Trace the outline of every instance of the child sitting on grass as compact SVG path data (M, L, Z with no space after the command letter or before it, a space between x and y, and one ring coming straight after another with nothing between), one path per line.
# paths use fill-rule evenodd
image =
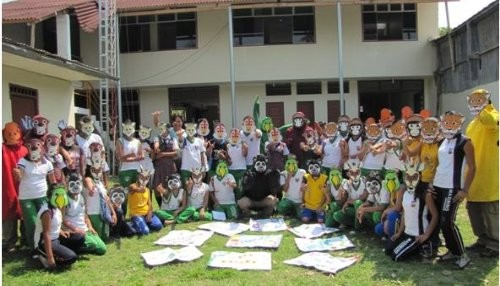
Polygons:
M153 170L145 170L140 166L137 182L132 184L129 187L128 202L128 208L130 211L130 215L133 227L137 234L142 235L149 234L150 230L157 231L161 229L162 225L159 218L153 214L152 203L150 192L147 186Z
M285 170L281 172L280 183L283 187L283 197L277 205L277 212L282 215L288 215L295 216L298 220L301 217L303 200L302 187L304 181L304 177L307 172L303 169L299 169L297 161L295 155L290 155L285 164Z
M319 223L324 223L325 219L325 208L330 202L330 197L329 193L326 189L327 176L321 173L321 164L319 160L313 159L307 163L308 169L308 173L304 176L305 180L303 187L303 201L304 201L301 219L304 222L310 222L315 220Z
M212 214L208 210L209 191L210 189L209 185L203 182L203 174L200 169L196 169L191 171L191 180L188 180L187 184L188 198L188 206L194 208L195 210L191 218L195 221L203 220L208 221L212 221Z
M234 189L236 188L237 184L234 177L229 172L227 165L225 161L219 161L219 162L216 168L216 175L211 178L210 185L210 193L212 200L214 204L214 211L223 212L225 213L227 219L234 219L238 216L236 203L235 198Z
M157 217L162 221L165 226L175 223L184 223L192 216L195 211L194 207L187 207L187 198L188 196L185 191L181 186L181 177L177 174L171 174L167 179L165 183L158 186L156 190L162 197L161 209L154 212Z

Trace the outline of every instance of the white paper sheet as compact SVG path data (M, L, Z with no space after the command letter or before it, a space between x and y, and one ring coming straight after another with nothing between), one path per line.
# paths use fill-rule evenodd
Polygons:
M186 246L186 247L176 250L170 248L166 248L159 250L143 253L141 255L145 261L146 264L150 266L156 266L168 263L172 261L177 260L186 262L187 261L191 261L200 258L203 254L194 246Z
M249 226L246 224L230 222L213 222L204 224L198 226L199 229L210 230L217 233L227 236L232 236L243 232L249 230Z
M300 237L307 238L314 238L322 236L322 235L332 233L338 231L338 229L336 228L332 228L326 227L322 224L302 224L301 226L293 228L289 228L289 231Z
M340 236L323 239L315 239L299 238L295 238L295 242L300 251L304 252L319 251L331 251L349 248L355 245L344 235Z
M283 219L284 218L274 218L270 219L264 219L256 220L250 219L249 223L251 232L252 231L267 232L271 232L287 230L288 228Z
M212 211L212 214L213 220L220 221L225 221L227 219L226 216L225 212L216 211Z
M172 230L166 235L154 242L158 245L175 246L185 246L189 245L200 246L213 235L213 231L197 230L193 231L185 230Z
M226 244L226 247L245 247L252 248L256 247L265 248L279 248L283 235L235 235L230 237Z
M246 252L242 253L221 251L214 251L211 256L208 262L208 266L212 267L223 268L230 268L238 270L271 270L272 266L271 253L265 252Z
M284 261L285 264L287 264L299 266L312 267L321 271L334 274L343 269L352 265L357 261L357 257L342 258L344 257L335 257L327 253L315 252L311 252L302 255L296 258Z

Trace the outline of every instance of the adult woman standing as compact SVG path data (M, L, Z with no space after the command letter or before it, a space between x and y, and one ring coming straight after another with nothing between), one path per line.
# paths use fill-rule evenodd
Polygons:
M449 111L441 116L441 128L444 139L438 149L438 163L433 181L433 186L429 186L436 196L436 202L441 211L441 229L449 252L439 258L443 261L455 259L455 265L462 269L469 265L470 259L465 252L463 241L459 229L455 223L457 211L460 203L467 197L468 191L475 174L475 169L474 148L470 139L461 134L461 129L464 119L463 115L454 111ZM462 167L465 159L467 166L467 170L465 174L465 179L462 185Z

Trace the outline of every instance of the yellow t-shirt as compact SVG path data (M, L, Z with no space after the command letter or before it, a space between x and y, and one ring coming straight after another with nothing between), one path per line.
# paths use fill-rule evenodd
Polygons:
M423 143L421 147L420 158L420 162L424 163L424 169L422 170L421 181L427 183L431 183L434 177L438 163L438 147L439 149L438 143L429 144Z
M499 125L498 127L499 118L498 111L490 104L483 109L478 116L470 122L466 130L466 134L472 141L474 149L476 168L475 175L469 190L468 201L477 202L490 202L499 200L499 148L498 144L499 140Z
M308 188L308 190L304 194L304 201L305 207L312 210L316 210L322 207L322 203L325 203L326 199L326 195L324 190L328 177L324 174L322 174L317 178L315 180L311 174L306 174L305 176Z
M128 208L130 216L138 215L142 216L147 215L149 209L150 193L149 188L145 187L143 192L137 192L129 193L128 198Z

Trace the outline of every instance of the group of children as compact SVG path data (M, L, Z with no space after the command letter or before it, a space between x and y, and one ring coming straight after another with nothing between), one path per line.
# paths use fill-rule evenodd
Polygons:
M417 115L407 108L402 110L402 119L397 121L390 110L383 108L378 124L373 118L363 122L358 118L340 117L338 121L321 125L308 123L303 113L297 111L292 118L292 125L281 130L272 126L268 117L263 121L262 130L256 128L255 119L251 116L244 117L242 129L234 128L227 134L224 124L216 123L211 133L207 119L182 125L182 118L174 116L171 125L160 121L160 113L154 113L155 136L152 128L140 125L138 132L134 122L127 120L122 125L122 133L116 144L116 156L120 162L119 183L108 190L108 171L102 139L94 131L94 125L90 117L81 118L78 129L64 125L59 136L47 134L49 120L40 116L33 118L34 124L24 141L27 151L18 162L12 173L19 184L19 198L27 242L46 266L67 265L75 261L76 253L84 251L99 254L107 252L105 242L111 236L145 235L170 224L213 219L212 210L223 214L230 220L258 213L268 216L275 212L280 215L294 217L306 223L316 221L327 226L351 227L355 230L369 226L379 235L388 239L387 252L396 262L416 253L434 257L439 245L439 224L450 252L443 259L454 258L461 269L468 264L459 232L453 220L456 209L463 197L459 190L465 190L474 175L473 160L470 150L470 141L459 134L464 116L454 112L445 113L439 121L424 111ZM464 159L469 166L464 188L459 188L461 163ZM153 211L153 196L158 204L158 210Z

